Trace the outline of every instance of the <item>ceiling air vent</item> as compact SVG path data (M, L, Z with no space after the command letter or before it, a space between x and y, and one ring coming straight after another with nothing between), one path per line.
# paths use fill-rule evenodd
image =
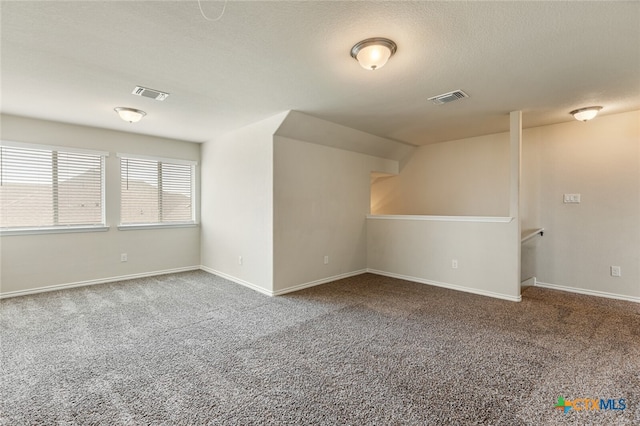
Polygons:
M438 105L440 105L458 100L463 98L467 98L469 97L466 93L461 90L457 90L450 92L432 97L427 99Z
M156 90L138 86L136 86L132 93L134 95L146 97L161 101L165 100L169 95L169 93L163 92Z

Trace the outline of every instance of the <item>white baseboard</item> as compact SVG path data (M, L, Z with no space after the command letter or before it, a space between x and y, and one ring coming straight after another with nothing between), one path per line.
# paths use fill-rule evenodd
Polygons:
M410 276L372 269L368 269L366 271L374 274L396 278L414 282L446 288L454 290L466 292L510 301L519 302L521 301L521 296L516 297L499 293L478 289L446 283Z
M535 286L537 281L536 282L536 277L532 277L528 279L521 282L521 288Z
M554 284L547 283L536 281L535 286L538 287L568 292L581 294L601 297L614 299L633 302L640 303L640 297L637 297L599 291L565 286Z
M198 266L193 266L156 271L134 274L125 275L99 279L82 281L78 282L41 287L32 289L15 291L0 293L0 299L27 295L54 291L71 288L115 282L147 277L156 276L189 271L198 270L202 267Z
M355 271L341 274L317 280L293 286L273 292L273 295L277 296L293 292L307 288L327 283L354 276L360 275L367 272L366 268L361 270Z
M257 285L233 276L227 274L206 266L202 265L201 264L200 269L211 274L216 275L240 285L247 287L251 289L259 292L268 296L274 296L273 292Z
M269 296L278 296L315 286L342 279L362 274L367 272L365 269L337 275L309 282L289 287L275 291L265 289L257 285L241 279L216 270L205 266L199 267L204 271L218 276Z

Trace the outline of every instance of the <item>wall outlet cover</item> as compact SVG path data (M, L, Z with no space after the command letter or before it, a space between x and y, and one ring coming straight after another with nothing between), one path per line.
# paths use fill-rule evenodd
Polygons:
M612 277L621 277L621 267L619 266L611 266L610 269L610 273Z

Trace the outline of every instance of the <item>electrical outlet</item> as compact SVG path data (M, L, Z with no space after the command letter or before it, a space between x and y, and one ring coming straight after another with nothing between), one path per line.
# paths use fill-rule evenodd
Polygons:
M244 257L240 256L238 258L238 264L241 265L243 264L243 258Z
M324 257L324 263L325 265L329 263L329 257L330 256L326 255Z
M458 261L457 259L453 259L451 263L452 270L453 269L458 269Z
M619 266L611 266L610 269L610 273L612 277L621 277L621 267Z
M127 262L128 260L128 254L126 253L121 253L121 254L120 258L121 262Z

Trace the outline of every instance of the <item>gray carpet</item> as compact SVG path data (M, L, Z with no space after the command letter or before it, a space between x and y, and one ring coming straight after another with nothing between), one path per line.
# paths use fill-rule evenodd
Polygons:
M1 300L1 344L0 423L8 425L55 424L210 424L345 425L500 424L507 425L588 424L640 424L640 305L534 288L527 290L520 304L367 274L272 299L202 271L198 271ZM625 399L626 410L568 411L553 408L559 395L569 400L579 398Z

